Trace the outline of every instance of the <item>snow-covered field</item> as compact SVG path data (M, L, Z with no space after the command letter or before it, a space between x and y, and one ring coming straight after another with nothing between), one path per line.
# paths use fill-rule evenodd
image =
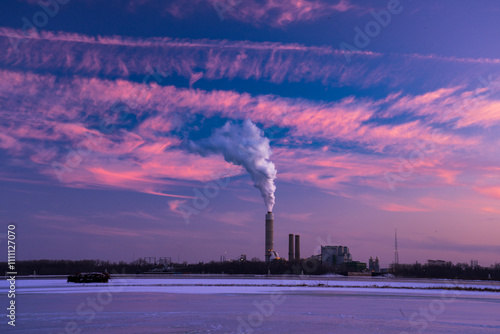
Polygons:
M314 287L314 291L330 291L335 288L344 291L365 291L370 288L378 289L382 288L389 289L393 292L410 293L441 293L441 289L475 289L472 294L487 295L492 291L482 292L483 289L500 291L500 282L463 281L443 280L402 280L374 278L349 278L305 276L299 279L289 277L280 279L272 278L194 278L186 277L181 279L174 276L166 278L113 278L108 285L113 287L117 290L131 292L184 293L208 294L215 293L259 293L273 291L296 291L300 290L309 291ZM105 285L97 283L83 284L68 283L61 279L35 279L33 280L19 280L17 285L21 293L70 293L99 292ZM4 282L0 288L7 287Z
M6 316L0 326L0 332L31 333L390 333L500 333L500 282L433 280L401 280L381 278L320 277L284 278L246 277L242 278L200 277L185 277L174 276L166 278L124 278L114 279L107 284L75 284L59 279L16 280L16 329L7 326ZM7 300L7 281L0 283L0 294ZM453 290L457 287L478 289L477 291Z

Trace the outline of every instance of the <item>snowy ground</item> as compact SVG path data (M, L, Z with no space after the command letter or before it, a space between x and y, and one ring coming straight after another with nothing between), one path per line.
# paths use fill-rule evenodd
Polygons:
M0 333L227 333L500 333L500 292L482 291L445 290L453 287L500 290L500 284L491 282L456 282L445 280L400 280L377 278L367 278L305 277L300 279L234 278L190 278L171 277L142 279L127 278L115 279L107 284L72 284L60 279L46 280L17 280L17 317L15 330L8 325L6 316L0 326ZM7 282L3 281L0 285L0 301L7 306Z

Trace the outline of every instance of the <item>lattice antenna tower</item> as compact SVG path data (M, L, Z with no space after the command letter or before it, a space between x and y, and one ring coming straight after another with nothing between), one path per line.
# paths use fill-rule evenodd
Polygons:
M395 248L394 253L395 251L395 257L394 262L395 264L399 264L399 255L398 250L397 233L397 227L395 230Z

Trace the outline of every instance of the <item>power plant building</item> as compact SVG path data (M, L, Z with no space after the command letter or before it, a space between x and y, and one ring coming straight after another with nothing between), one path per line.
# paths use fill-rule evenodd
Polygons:
M380 273L380 268L378 256L374 261L372 257L370 257L369 262L369 268L368 268L370 272Z
M341 265L346 262L352 262L352 258L349 252L349 248L344 246L321 246L321 261L324 266L337 266Z
M446 265L446 261L442 260L428 260L427 263L428 265L437 266L444 266Z

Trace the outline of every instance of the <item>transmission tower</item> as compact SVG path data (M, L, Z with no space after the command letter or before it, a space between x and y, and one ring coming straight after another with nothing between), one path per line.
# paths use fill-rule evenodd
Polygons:
M395 257L394 262L395 264L399 264L399 257L398 250L397 233L397 227L395 230L395 248L394 253L395 251Z

